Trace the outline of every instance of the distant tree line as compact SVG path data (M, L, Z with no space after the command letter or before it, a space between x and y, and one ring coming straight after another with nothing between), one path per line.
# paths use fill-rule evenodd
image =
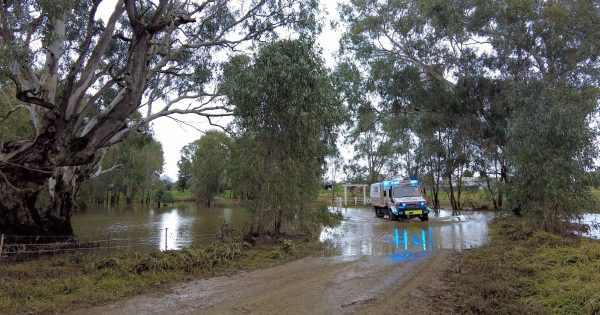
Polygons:
M165 184L160 175L163 170L164 161L162 147L149 131L142 131L133 133L122 142L111 147L105 155L102 162L105 172L83 183L76 196L79 203L106 204L118 205L123 197L126 204L130 204L134 202L148 204L156 199L155 195L158 190L166 190Z

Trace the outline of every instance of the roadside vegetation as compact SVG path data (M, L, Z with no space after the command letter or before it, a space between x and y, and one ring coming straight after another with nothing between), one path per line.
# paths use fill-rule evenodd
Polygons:
M206 246L188 248L177 251L128 254L108 256L95 255L63 256L28 262L0 264L0 274L3 278L0 282L0 314L30 313L54 313L76 308L106 303L124 297L159 290L175 282L222 275L231 275L244 271L269 267L302 257L318 254L324 245L320 243L303 239L268 239L264 238L251 245L242 241L216 242Z
M482 248L467 250L452 256L440 278L443 284L442 289L432 288L432 298L430 305L435 312L446 313L491 314L600 314L600 241L574 236L562 236L533 228L522 220L504 217L495 220L490 226L490 244Z

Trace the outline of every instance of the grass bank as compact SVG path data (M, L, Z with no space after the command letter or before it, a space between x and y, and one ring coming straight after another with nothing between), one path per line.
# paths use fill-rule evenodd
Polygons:
M315 241L285 240L262 240L251 246L243 242L216 243L200 248L191 248L177 251L142 254L130 254L112 257L92 256L67 256L35 261L10 264L0 264L0 314L33 313L54 313L76 308L106 303L127 296L158 290L174 282L221 275L233 274L237 272L269 267L316 253L323 249L323 245Z
M466 190L461 193L461 204L465 210L474 207L480 208L484 206L489 209L493 209L493 202L491 201L487 191L483 190ZM445 208L450 208L451 206L449 195L449 192L441 190L438 196L440 203L440 207ZM433 195L429 193L426 197L430 200L433 200ZM457 195L455 192L455 198Z
M175 190L170 190L172 191L167 191L173 198L175 202L188 201L195 201L195 199L192 194L190 190L185 191Z
M600 213L600 190L598 189L593 189L589 191L596 202L596 206L593 210L592 208L592 212L599 213Z
M600 314L600 241L583 238L560 236L532 229L522 222L514 218L502 218L494 221L490 228L491 243L487 247L465 251L452 257L441 277L444 289L434 290L432 306L436 312L491 314Z

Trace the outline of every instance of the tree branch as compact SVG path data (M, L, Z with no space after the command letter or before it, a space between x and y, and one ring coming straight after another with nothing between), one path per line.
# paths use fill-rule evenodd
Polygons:
M48 174L53 174L53 172L40 169L34 168L19 164L8 162L9 161L0 160L0 163L3 164L21 168L31 171L36 172Z
M101 59L101 58L112 40L112 35L114 31L116 23L124 11L123 0L118 0L118 1L103 33L98 40L97 44L80 76L80 80L75 84L68 98L66 112L66 118L68 119L74 115L76 109L84 94L93 82L94 74Z
M91 175L90 174L90 178L95 178L107 173L111 172L124 165L121 164L114 164L113 166L108 169L104 170L103 171L101 166L97 169L98 170Z
M0 175L6 183L8 185L12 188L18 191L24 191L24 189L19 188L13 185L9 180L5 174L0 170Z
M23 108L27 109L29 108L25 105L17 105L8 112L7 113L6 115L2 116L0 116L0 123L1 123L8 119L10 115L18 110L18 109Z
M77 72L79 71L84 61L90 46L94 33L94 19L96 12L101 0L94 0L92 7L88 16L88 21L87 21L85 38L80 46L79 51L80 55L75 62L70 68L70 71L66 79L66 91L71 91L74 83Z

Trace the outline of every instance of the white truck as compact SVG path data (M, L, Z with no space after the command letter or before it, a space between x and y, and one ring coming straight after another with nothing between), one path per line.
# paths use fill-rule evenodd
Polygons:
M399 179L395 180L390 180L372 184L370 190L371 202L374 208L376 216L381 218L388 214L389 220L407 219L413 217L419 217L421 221L427 221L430 210L427 200L422 195L419 180L415 179Z

